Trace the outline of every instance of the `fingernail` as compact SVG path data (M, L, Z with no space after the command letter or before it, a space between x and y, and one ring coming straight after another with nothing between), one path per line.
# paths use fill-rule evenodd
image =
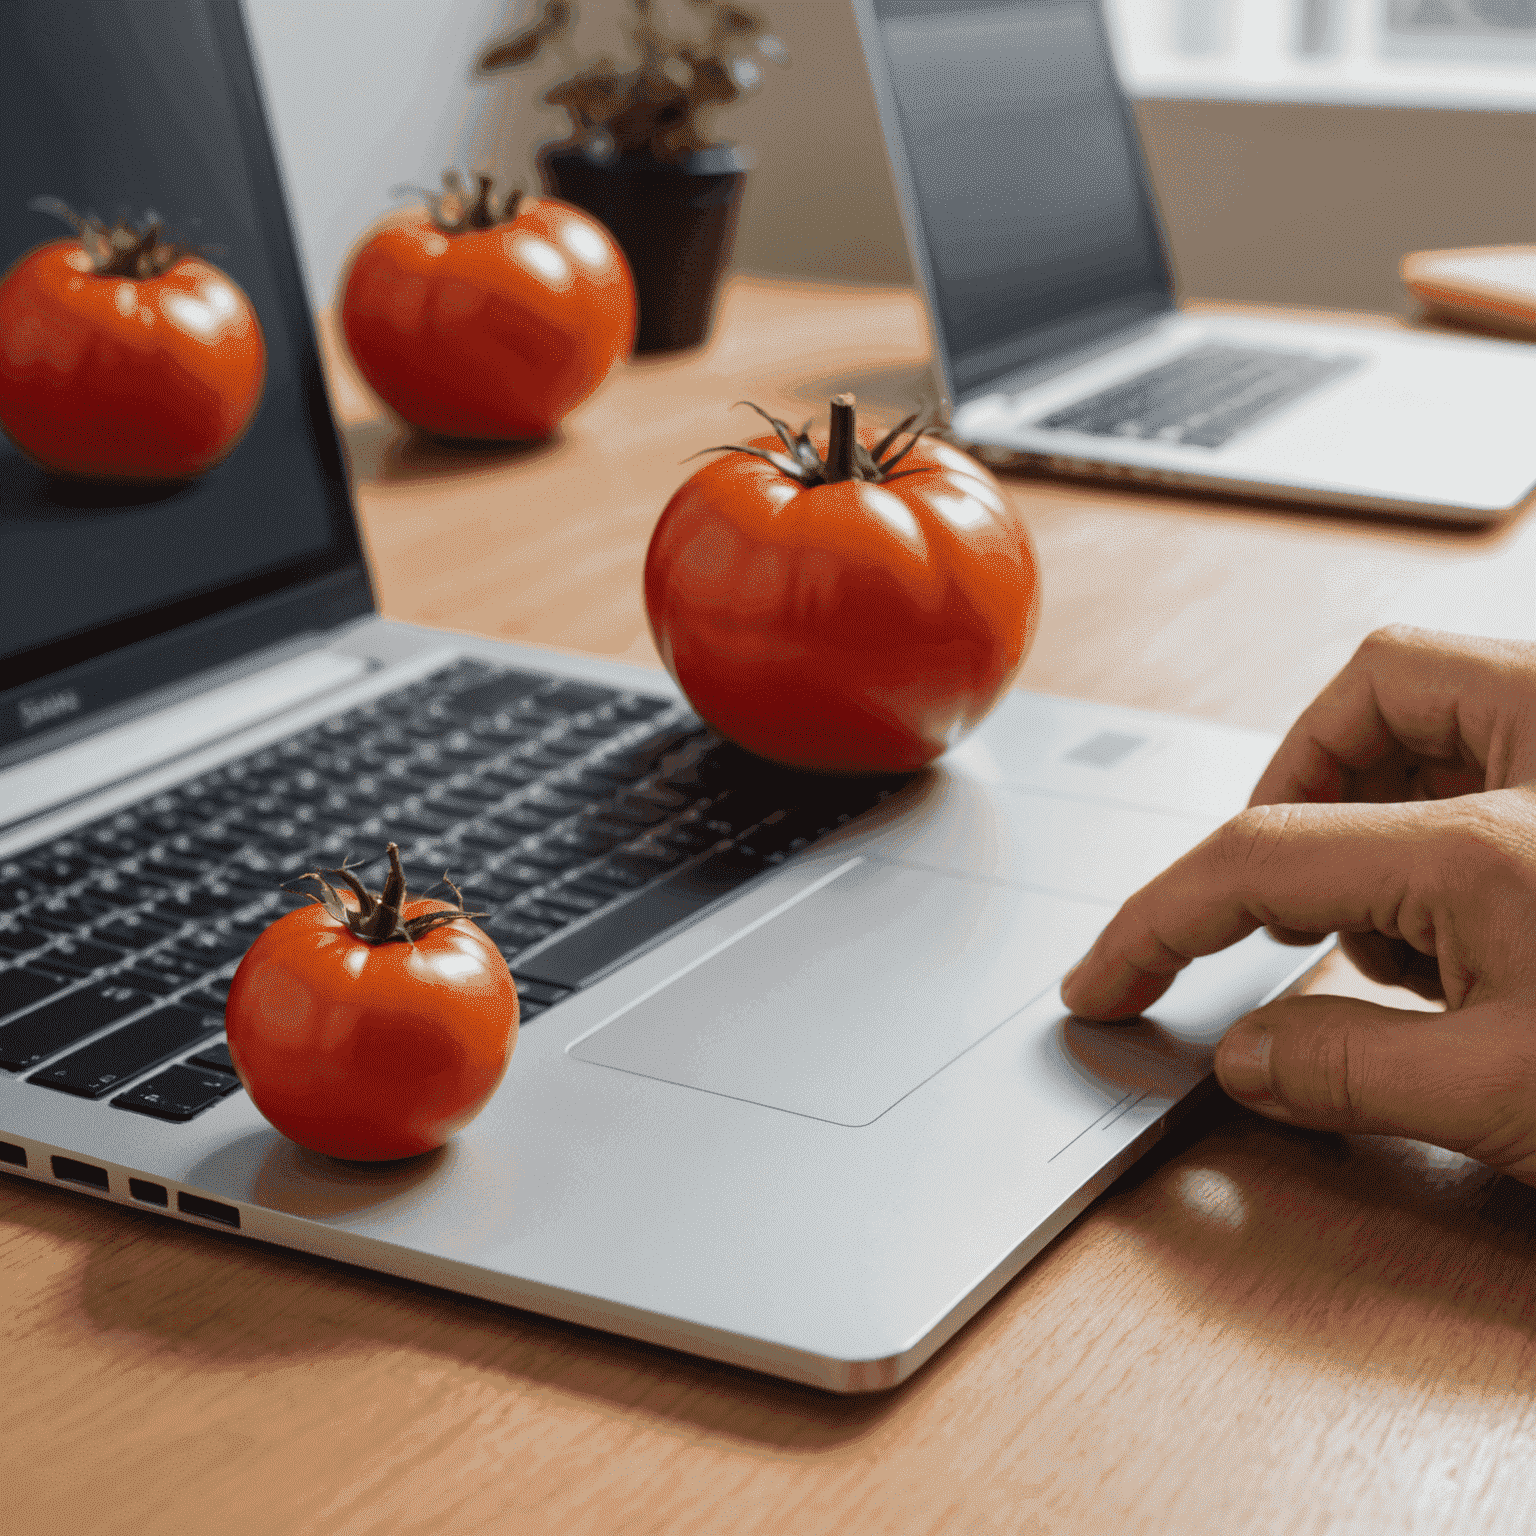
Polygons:
M1271 1087L1269 1068L1272 1038L1267 1030L1259 1026L1240 1023L1230 1029L1219 1045L1215 1065L1222 1087L1233 1097L1250 1107L1271 1113L1279 1109L1279 1103Z

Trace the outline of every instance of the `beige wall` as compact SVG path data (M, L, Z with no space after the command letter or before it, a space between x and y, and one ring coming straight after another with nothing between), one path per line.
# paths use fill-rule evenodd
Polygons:
M1138 118L1183 294L1394 311L1406 307L1396 268L1402 255L1417 249L1536 241L1536 115L1451 110L1146 100L1138 105Z
M768 66L763 90L715 118L718 134L750 147L758 158L742 210L737 249L738 264L755 270L894 283L911 279L871 89L849 0L762 0L761 7L791 51L791 66L783 71Z

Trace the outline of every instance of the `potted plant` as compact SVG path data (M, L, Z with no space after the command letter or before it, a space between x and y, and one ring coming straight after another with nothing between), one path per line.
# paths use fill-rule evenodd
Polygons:
M702 119L710 109L731 103L759 86L758 58L786 64L787 51L757 14L724 0L685 0L702 24L696 35L678 35L661 25L654 0L630 0L633 61L623 68L606 56L578 65L568 37L577 18L571 0L545 0L533 24L487 43L476 64L481 79L528 65L553 46L575 65L572 71L546 90L542 100L567 112L572 127L568 139L542 147L536 159L547 191L593 214L614 234L634 274L639 311L636 353L667 351L698 344L709 332L718 282L728 260L749 159L736 145L711 140Z

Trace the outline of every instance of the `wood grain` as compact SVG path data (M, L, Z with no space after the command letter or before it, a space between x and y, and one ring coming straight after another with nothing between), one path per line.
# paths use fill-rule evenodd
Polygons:
M1230 1110L1126 1177L907 1386L880 1398L848 1401L20 1181L0 1181L0 1384L4 1401L5 1528L21 1532L371 1532L762 1533L1018 1536L1048 1532L1506 1532L1527 1528L1536 1461L1536 1192L1414 1142L1297 1134ZM901 290L842 290L738 280L704 354L625 367L545 448L477 451L419 442L382 419L340 358L334 385L384 609L398 617L654 664L639 597L638 567L654 520L693 451L751 430L738 397L797 414L850 383L867 405L896 410L918 390L926 351L918 306ZM1407 586L1473 557L1520 558L1520 520L1487 533L1009 480L1039 543L1046 579L1045 617L1025 685L1281 730ZM1320 984L1373 996L1379 993L1338 963Z

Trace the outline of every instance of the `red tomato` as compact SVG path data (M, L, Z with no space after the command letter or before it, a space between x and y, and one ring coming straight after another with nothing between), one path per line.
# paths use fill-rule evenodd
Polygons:
M607 230L586 214L552 198L516 200L513 214L484 226L448 227L424 210L378 229L355 254L344 280L341 309L346 342L362 374L387 405L412 425L441 436L488 440L526 440L547 437L565 414L594 391L633 343L637 314L633 284L625 260Z
M49 471L68 475L131 480L178 480L200 475L224 458L241 438L259 403L265 370L265 347L255 312L243 291L223 272L197 256L181 255L161 273L140 277L100 272L79 240L60 240L43 246L19 260L0 282L0 425L21 450Z
M894 467L888 481L852 478L810 485L750 452L736 450L702 468L671 498L654 532L645 563L646 608L661 658L700 715L721 733L756 754L794 766L836 772L912 771L934 759L978 724L1009 685L1032 640L1039 604L1038 568L1028 531L988 471L955 448L923 436ZM784 436L753 440L748 449L776 455L792 469L821 463L827 440L796 436L777 423ZM858 434L866 449L875 447L873 434ZM845 432L854 435L851 396Z
M515 987L505 961L485 933L461 916L415 938L373 942L352 931L362 916L350 892L345 898L345 920L327 903L296 909L273 922L254 942L235 973L226 1009L227 1038L237 1072L258 1108L279 1131L311 1150L353 1160L394 1160L437 1148L481 1110L504 1075L517 1035L518 1009ZM462 910L434 900L413 900L400 909L404 922Z

